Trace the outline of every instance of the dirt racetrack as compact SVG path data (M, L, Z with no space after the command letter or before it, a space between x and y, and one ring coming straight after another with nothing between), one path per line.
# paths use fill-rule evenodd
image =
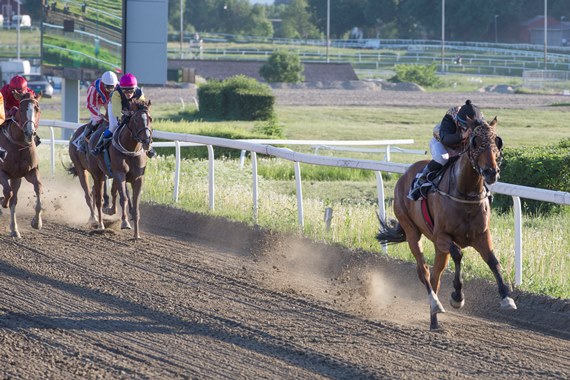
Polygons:
M45 180L44 229L37 231L28 226L32 209L29 184L23 184L18 211L22 240L9 238L9 213L0 214L0 379L155 379L174 378L197 379L380 379L387 378L418 379L431 378L566 379L570 377L570 302L513 292L519 310L508 312L500 311L496 286L484 281L470 281L465 284L466 307L458 312L447 305L452 283L450 275L444 277L440 297L448 312L439 318L445 330L430 333L427 297L415 274L415 266L363 252L353 252L214 218L210 218L155 205L145 205L142 211L142 240L132 241L132 232L120 230L116 218L108 219L106 233L96 233L86 224L87 214L78 183L55 183Z
M143 240L131 241L131 232L118 230L118 223L110 220L107 233L97 234L62 211L69 197L55 197L47 205L43 230L37 231L28 226L30 205L22 206L20 221L22 240L9 239L6 212L0 218L0 343L0 377L28 379L129 378L256 379L260 378L281 379L449 378L562 379L570 376L570 309L568 302L514 293L519 309L513 312L500 312L495 287L482 281L466 283L467 307L460 311L450 310L440 318L445 330L438 333L428 332L428 302L415 274L415 266L368 254L348 251L233 223L148 204L143 208ZM442 300L449 299L451 278L443 279Z

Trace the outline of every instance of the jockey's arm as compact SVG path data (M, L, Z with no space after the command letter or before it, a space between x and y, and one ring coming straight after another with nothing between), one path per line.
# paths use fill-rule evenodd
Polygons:
M5 119L5 118L4 100L2 95L0 92L0 125L4 123Z
M457 127L453 119L450 115L446 115L442 121L440 128L440 142L447 147L453 147L460 143L463 139L461 129Z
M98 104L98 96L96 91L94 87L90 86L87 93L87 108L90 114L91 124L94 126L102 121L103 117L102 113L100 111L100 107Z
M113 134L118 127L119 121L118 117L121 117L121 111L122 107L120 95L117 93L113 93L111 100L108 105L109 129Z

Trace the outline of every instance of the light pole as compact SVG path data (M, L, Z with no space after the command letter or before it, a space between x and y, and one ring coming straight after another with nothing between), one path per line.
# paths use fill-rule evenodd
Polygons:
M445 45L445 0L442 0L442 13L441 15L442 19L441 40L441 58L442 72L445 71L444 47Z
M329 55L330 35L330 0L327 0L327 36L326 55L326 62L329 63Z
M20 11L21 13L20 6L20 0L15 1L17 2L17 59L20 60L20 44L21 46L20 39L20 25L21 24L20 17L21 19Z
M547 18L548 14L547 10L548 6L548 0L544 0L544 70L546 70L547 69L546 64L548 61L546 57L549 55L547 53L548 49L547 50L548 43L548 22Z
M183 57L183 13L183 0L180 0L180 59L184 58Z
M499 39L497 35L497 17L499 17L499 15L495 15L495 43L499 42Z

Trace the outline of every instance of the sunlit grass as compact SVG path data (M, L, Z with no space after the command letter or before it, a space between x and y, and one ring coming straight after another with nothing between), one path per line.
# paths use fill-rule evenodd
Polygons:
M297 203L294 181L290 180L287 186L283 186L285 181L273 181L261 178L259 182L259 207L257 224L273 230L299 234L315 240L381 254L381 247L375 239L378 227L377 214L377 203L371 190L369 195L360 198L351 196L352 183L344 181L336 182L333 191L324 196L310 190L315 184L306 179L303 188L304 226L300 227L298 222ZM570 212L563 215L547 217L524 216L525 224L523 231L523 290L565 298L570 298L570 285L568 279L570 268ZM249 167L240 168L239 162L230 160L216 163L215 210L209 211L207 172L207 161L184 161L179 201L175 206L189 210L224 217L256 225L253 216L252 174ZM491 225L495 252L503 268L507 282L514 283L514 219L512 214L494 214ZM173 178L173 159L163 157L149 162L143 199L152 202L172 204ZM492 274L477 252L467 247L465 251L464 267L466 278L480 277L493 281ZM414 260L406 244L389 246L389 256L408 261ZM333 208L332 227L328 231L323 219L325 207ZM432 244L423 238L425 252L429 261L433 259L434 252ZM386 181L386 193L390 195L396 178ZM273 165L275 160L261 160L260 166ZM364 187L374 189L375 184L372 178ZM302 171L309 177L312 169L306 168ZM318 184L326 187L327 182Z

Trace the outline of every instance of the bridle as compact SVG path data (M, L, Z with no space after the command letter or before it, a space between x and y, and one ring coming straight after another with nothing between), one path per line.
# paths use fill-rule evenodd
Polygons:
M124 127L120 129L119 133L116 133L112 141L113 146L123 154L129 156L139 156L144 153L144 145L150 144L152 140L152 128L150 127L152 120L147 106L142 106L142 107L134 111L129 120ZM138 150L132 151L125 148L120 142L120 135L127 130L130 132L132 139L142 146ZM136 122L137 119L143 120L141 124ZM135 125L140 125L136 129ZM143 138L139 137L143 134ZM142 124L143 128L139 127Z
M499 138L488 123L484 122L475 127L463 149L458 155L458 158L466 154L473 169L479 176L484 177L484 173L485 169L481 168L478 163L479 156L488 149L494 150L497 149L498 153L495 158L498 171L502 160L502 142L500 148L496 142ZM485 200L491 193L484 182L482 192L475 196L460 195L462 197L455 197L450 194L442 191L437 187L436 192L458 202L463 203L478 204ZM475 140L477 137L479 141L476 147ZM450 178L449 186L451 190L451 178ZM454 166L458 160L455 160L453 163ZM461 127L464 131L467 129Z
M26 136L30 134L30 141L26 143L14 139L9 132L9 128L4 128L3 133L11 143L20 146L24 149L29 148L32 144L31 135L37 130L38 124L35 119L39 117L39 102L35 99L31 97L27 97L20 100L18 111L20 118L19 122L15 117L11 117L10 122L22 131ZM30 114L29 109L25 103L32 103L34 113ZM26 133L26 128L29 128L30 133ZM25 119L24 123L20 122Z

